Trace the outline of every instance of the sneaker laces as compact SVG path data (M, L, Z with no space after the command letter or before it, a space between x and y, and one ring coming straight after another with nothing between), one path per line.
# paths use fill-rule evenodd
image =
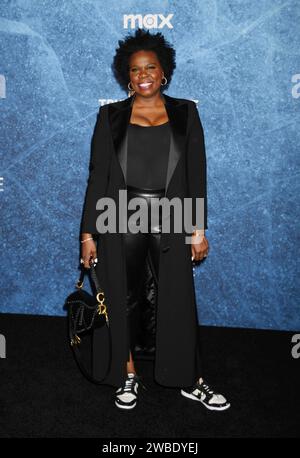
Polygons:
M205 394L205 395L208 399L208 404L215 396L216 401L221 401L222 399L225 400L219 403L220 404L227 404L227 402L226 398L222 395L215 392L205 383L204 382L200 383L198 381L196 385L200 392L201 392Z
M199 383L199 381L197 381L192 391L195 391L193 390L198 389L201 393L202 391L205 395L209 395L211 397L216 394L205 382Z
M130 377L132 378L127 378L125 382L125 386L123 387L123 391L126 392L130 392L135 382L135 377Z
M215 394L213 390L206 384L205 383L201 383L200 386L200 390L203 386L203 391L208 394L213 395Z
M141 376L139 376L136 374L135 373L133 377L127 377L125 381L125 385L122 390L126 392L131 391L133 384L137 382L146 390L147 389L145 385L143 384L141 380Z

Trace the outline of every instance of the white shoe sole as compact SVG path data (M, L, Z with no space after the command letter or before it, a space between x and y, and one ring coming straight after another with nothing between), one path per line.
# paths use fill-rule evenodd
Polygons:
M192 394L190 393L188 393L183 390L181 390L181 394L186 397L190 399L198 401L202 403L207 409L212 410L219 411L223 411L229 408L231 405L232 404L228 403L224 406L223 407L219 407L209 406L200 399Z
M134 406L135 408L137 403L134 403L136 404L130 406L122 405L121 405L115 401L115 404L118 408L125 409L129 410L134 408Z

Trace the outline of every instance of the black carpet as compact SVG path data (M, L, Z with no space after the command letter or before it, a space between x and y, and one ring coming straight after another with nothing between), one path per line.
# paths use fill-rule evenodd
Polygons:
M136 361L137 372L142 376L149 389L140 391L139 405L131 411L121 411L113 403L114 387L95 385L83 378L74 361L66 336L65 318L2 314L0 318L0 333L6 337L6 359L0 359L1 376L0 407L0 438L36 437L155 438L250 437L299 437L300 427L299 374L300 359L293 359L291 353L291 338L294 332L287 332L208 327L200 327L206 378L207 382L231 401L232 407L226 412L210 412L200 403L184 398L178 389L161 387L153 379L153 361Z

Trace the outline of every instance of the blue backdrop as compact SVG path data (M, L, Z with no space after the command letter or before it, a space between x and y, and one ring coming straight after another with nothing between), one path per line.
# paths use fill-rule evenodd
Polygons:
M195 278L199 319L202 324L228 326L296 330L300 328L300 316L297 298L299 289L297 224L299 208L297 204L298 192L300 73L300 1L266 0L188 0L184 1L74 0L0 0L0 68L1 176L0 183L2 246L1 258L1 311L30 314L65 315L62 307L65 297L73 288L78 275L78 238L81 212L88 174L91 138L99 105L127 98L114 80L111 69L112 59L119 40L139 26L163 33L177 51L177 65L168 95L196 100L204 129L208 164L208 237L211 249L207 260L195 270Z

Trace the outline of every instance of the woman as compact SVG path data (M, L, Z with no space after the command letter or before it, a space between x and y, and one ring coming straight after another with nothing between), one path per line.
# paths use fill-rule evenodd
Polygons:
M179 99L163 94L163 90L169 85L175 66L175 52L160 33L154 34L138 29L134 35L120 42L114 58L113 69L117 79L123 88L131 90L131 96L120 102L110 103L100 108L92 140L91 165L83 213L81 232L81 261L87 269L90 262L94 262L106 295L113 345L111 370L103 383L118 387L115 393L115 403L119 408L132 409L136 406L139 385L144 386L136 372L132 355L136 332L132 317L138 307L146 256L149 255L153 277L157 286L155 380L163 386L181 387L181 395L202 403L210 410L225 410L231 405L223 396L214 392L202 379L202 372L192 262L201 260L207 256L209 246L204 232L207 227L206 184L206 161L202 126L195 103L186 99ZM127 204L132 197L143 198L149 211L154 198L178 199L191 198L194 207L197 198L204 200L203 226L192 232L184 230L178 232L174 230L174 216L169 213L170 229L163 231L161 211L156 222L148 220L146 232L132 232L129 222L132 212L128 211L128 226L125 231L117 230L103 231L104 221L101 217L99 199L104 197L113 199L116 206L115 214L119 224L123 204L119 200L121 191L127 191ZM97 335L95 339L94 372L100 371L97 350ZM192 235L190 245L185 242L187 234Z

